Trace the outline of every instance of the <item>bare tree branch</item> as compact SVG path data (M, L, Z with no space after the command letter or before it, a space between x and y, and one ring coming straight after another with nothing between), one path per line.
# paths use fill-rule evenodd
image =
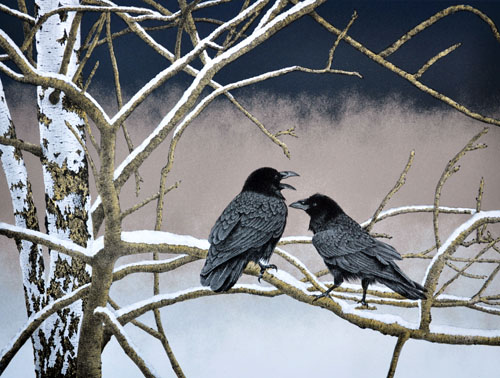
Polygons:
M398 190L405 184L406 180L406 176L413 162L415 154L415 150L411 150L408 161L399 178L394 186L384 198L377 209L372 217L370 223L364 228L369 232L370 232L375 223L383 209L387 203Z
M477 9L467 5L455 5L438 12L433 16L416 26L400 38L389 47L379 53L379 56L385 58L393 53L413 37L419 33L445 17L460 11L470 12L476 15L489 25L494 36L500 43L500 35L496 26L490 18Z
M434 205L433 219L434 231L436 243L436 248L439 249L441 245L439 234L439 227L438 223L439 209L440 198L442 189L447 180L453 173L457 172L460 166L456 166L457 162L468 152L473 150L477 147L484 148L484 145L478 145L474 146L474 143L482 136L488 132L488 128L484 128L482 131L477 134L467 143L465 147L456 154L448 163L439 180L435 190Z
M29 152L35 156L40 157L42 156L41 146L37 145L27 142L22 141L24 140L8 138L3 136L0 136L0 144L13 146L22 150Z
M96 308L95 312L106 324L110 329L124 351L137 366L141 371L145 377L149 377L154 378L159 376L153 369L137 351L137 347L132 343L122 326L117 321L114 315L108 308Z

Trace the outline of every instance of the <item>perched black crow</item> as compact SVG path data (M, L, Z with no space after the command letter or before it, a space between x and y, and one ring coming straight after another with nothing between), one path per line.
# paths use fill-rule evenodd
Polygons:
M284 231L287 215L287 207L281 189L296 189L280 181L286 178L299 175L291 171L279 172L272 168L264 167L252 172L247 178L241 191L228 205L217 220L210 233L209 238L210 246L205 264L200 274L201 284L209 287L216 292L227 291L237 282L248 262L252 261L258 263L261 268L259 280L266 269L271 268L277 269L275 265L266 265L277 243Z
M347 215L335 201L327 196L319 194L315 194L308 198L292 203L291 207L306 211L311 217L309 228L314 234L312 242L324 261L334 278L334 285L317 298L328 296L331 291L342 284L344 280L361 279L363 294L361 303L366 306L366 292L369 285L375 282L381 283L408 299L425 299L425 288L405 275L393 260L401 260L400 254L391 246L373 238L355 221Z

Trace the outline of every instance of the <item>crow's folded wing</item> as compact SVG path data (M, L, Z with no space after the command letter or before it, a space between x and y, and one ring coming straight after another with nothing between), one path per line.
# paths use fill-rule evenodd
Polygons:
M345 215L341 215L341 218L330 229L316 233L312 240L313 244L321 256L328 262L341 264L345 264L348 271L356 270L355 267L359 267L362 269L368 265L373 264L374 258L383 265L387 265L394 260L401 260L400 254L391 246L375 239L365 231L353 220Z
M216 222L211 231L209 238L211 244L204 269L204 273L210 272L214 268L236 256L249 250L262 247L272 239L277 240L281 237L286 223L287 209L285 204L282 200L252 192L243 192L238 195L226 208Z

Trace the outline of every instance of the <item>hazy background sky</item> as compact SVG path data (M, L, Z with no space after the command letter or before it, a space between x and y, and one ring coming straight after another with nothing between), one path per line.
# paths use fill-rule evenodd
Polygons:
M447 108L341 43L335 58L336 68L361 71L365 79L295 74L237 92L237 98L273 132L295 126L299 138L282 137L293 153L290 160L252 124L223 99L213 104L187 129L177 149L175 165L167 182L182 181L180 188L168 194L164 230L206 238L217 216L240 190L249 172L264 165L300 173L301 177L288 180L298 191L284 193L289 203L318 191L332 196L357 222L367 220L398 178L412 148L417 152L405 186L387 206L394 207L409 204L432 204L436 184L448 160L485 126ZM259 377L342 376L348 377L385 376L396 339L353 326L323 309L310 307L285 297L271 299L242 295L223 295L189 301L166 308L162 313L173 350L188 377ZM412 41L390 59L413 71L438 52L461 40L464 45L429 71L425 82L487 115L498 117L500 48L487 26L474 15L456 14ZM360 15L349 34L377 52L420 21L447 6L449 2L328 2L318 12L340 27L346 24L355 8ZM402 351L397 377L491 377L499 371L498 347L450 346L410 340ZM321 68L333 39L305 19L272 41L220 74L220 82L295 63ZM480 178L485 177L484 210L500 209L500 129L493 126L482 140L489 148L469 153L461 162L461 171L450 178L443 191L441 205L474 207ZM27 319L15 244L4 238L0 262L0 320L0 345L4 346ZM390 242L402 253L423 250L433 243L431 215L399 217L379 224L375 230L395 236ZM167 87L138 109L128 125L136 146L153 129L172 103L181 96L185 83L182 79ZM7 98L20 138L37 143L36 112L32 105L34 89L22 89L6 80ZM133 181L125 186L121 199L122 210L155 192L168 144L162 144L140 171L144 181L140 198L133 197ZM433 320L438 324L485 329L499 329L500 318L460 309L433 311ZM121 306L146 298L152 294L152 276L140 273L113 285L112 296ZM104 376L137 377L140 373L114 341L105 349L103 362ZM163 292L170 292L198 285L202 261L161 276ZM125 327L162 375L170 378L173 374L159 344L129 326ZM127 57L121 70L126 92L131 93L159 69L146 63L139 71L134 60ZM5 377L33 376L31 345L27 344L6 369ZM150 206L123 222L126 230L154 227L154 205ZM285 235L307 235L308 216L291 208ZM39 212L43 214L43 186L36 161L26 154ZM323 262L310 246L288 249L314 270L323 269ZM2 221L12 222L11 206L3 174L0 179ZM95 95L111 108L115 99L109 96L108 82L103 77L95 79ZM410 260L400 264L413 279L421 281L426 265ZM442 239L467 218L442 216ZM482 2L474 4L500 24L498 2ZM478 284L467 279L463 285L450 286L450 293L468 293ZM410 321L418 320L418 310L396 311ZM295 274L279 256L272 259L279 268ZM122 137L118 162L126 156ZM256 283L256 277L243 277L240 282ZM491 285L498 294L499 279ZM395 311L379 306L379 312ZM118 43L117 52L127 44ZM147 315L140 320L152 321Z

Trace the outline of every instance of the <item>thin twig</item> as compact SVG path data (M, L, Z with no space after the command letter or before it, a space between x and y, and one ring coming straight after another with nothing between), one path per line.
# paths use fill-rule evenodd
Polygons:
M403 78L419 89L419 90L436 98L440 101L452 107L467 116L485 123L500 126L500 119L485 116L479 113L473 111L443 94L424 84L415 78L414 75L404 70L385 59L384 56L377 54L366 47L351 37L347 35L344 38L345 41L370 59ZM328 22L314 11L313 11L308 14L323 27L330 32L339 35L342 31ZM493 23L491 23L492 31L494 28L495 37L500 41L497 30ZM292 3L297 4L299 0L291 0ZM418 31L425 29L428 25Z
M478 292L474 295L472 297L473 300L479 298L488 287L494 279L500 270L500 264L499 264L490 275L486 281L484 283Z
M450 53L456 49L461 46L461 43L458 43L454 45L436 55L432 58L427 61L414 75L415 79L417 79L421 77L430 67L440 59L446 56Z
M374 225L377 221L378 217L387 203L398 190L405 184L406 180L406 176L413 162L415 154L414 149L410 153L407 163L396 183L386 196L384 198L375 212L371 219L370 223L365 227L366 231L370 232Z
M111 62L115 84L116 97L119 111L123 107L123 103L121 87L120 82L118 65L114 51L111 35L111 14L107 12L106 19L106 36ZM130 154L133 151L134 147L129 134L126 127L125 123L124 121L121 126L123 133ZM139 174L138 169L134 172L136 187L136 196L138 196L140 191L140 183L143 181Z
M96 31L93 40L91 44L87 50L85 55L82 60L81 60L75 73L72 80L76 83L78 81L82 71L86 63L92 54L95 48L101 32L104 26L106 18L106 14L102 14L96 24L97 24Z
M331 68L332 64L333 57L337 47L342 39L343 39L354 22L357 18L358 16L356 11L354 11L349 22L342 32L338 35L332 47L329 52L328 60L327 61L326 68L329 69Z
M92 79L96 72L99 66L99 61L96 61L96 62L85 83L83 87L83 93L85 93L87 91Z
M87 133L90 139L93 146L100 155L100 147L95 138L91 129L90 124L88 120L88 117L86 113L83 113L83 117L86 130Z
M480 183L478 191L478 195L476 198L476 210L477 212L481 211L483 193L484 191L484 177L481 177ZM484 228L480 228L482 229L478 229L476 234L476 238L478 241L482 239L483 236Z
M500 42L500 33L492 20L482 12L477 9L467 5L455 5L438 12L433 16L418 25L400 38L389 47L378 54L381 57L385 58L387 57L396 51L406 42L419 33L443 18L457 12L463 11L470 12L476 15L489 25L495 38Z
M121 219L123 219L127 216L140 209L148 204L152 201L156 200L159 196L159 192L158 192L138 203L136 204L130 208L122 212L121 217Z
M159 308L154 308L153 312L157 329L162 336L161 341L163 347L168 357L173 370L179 378L184 378L185 376L181 367L171 347L164 329ZM163 221L163 212L164 198L167 193L179 186L179 181L167 189L166 186L166 180L169 169L168 168L169 164L168 163L162 168L158 196L156 213L155 230L158 231L161 229ZM153 295L160 295L160 278L159 274L155 272L153 275ZM153 260L159 260L159 254L156 250L153 254ZM168 161L170 161L169 157Z
M439 208L441 193L443 187L446 182L451 175L459 170L460 166L456 166L457 162L468 152L474 150L478 148L485 148L485 145L478 145L474 146L474 143L482 136L488 132L489 128L486 127L477 134L449 161L438 182L435 190L434 201L433 222L436 247L439 250L441 243L439 236L439 223L438 219L439 213Z

